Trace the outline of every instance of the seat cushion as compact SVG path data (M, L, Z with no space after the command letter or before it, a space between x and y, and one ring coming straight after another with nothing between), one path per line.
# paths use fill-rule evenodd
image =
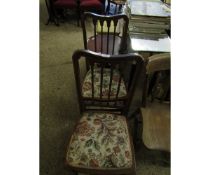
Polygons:
M70 140L66 159L68 164L73 167L88 168L131 168L133 163L133 156L127 123L125 117L121 115L104 113L84 113L77 125Z
M103 71L103 79L102 94L102 98L104 99L108 98L109 92L110 75L111 69L108 68L104 68ZM92 97L92 91L91 70L89 70L86 75L82 86L82 93L83 97ZM101 75L101 68L94 68L94 98L100 98L100 93ZM112 82L111 86L110 99L116 98L117 91L118 87L119 77L120 79L120 74L118 70L114 69L113 72ZM125 97L127 94L125 85L123 79L121 79L120 87L118 95L118 98L123 97Z
M152 103L148 102L146 108L141 108L143 121L143 128L142 139L146 147L150 149L160 150L169 151L170 153L170 104L166 103L160 103L155 101Z
M102 10L103 10L103 5L100 0L81 0L80 3L81 10L82 9L96 9L96 11L98 7L99 9Z
M77 6L77 1L75 0L58 0L54 2L54 4L56 7L69 8L76 8Z

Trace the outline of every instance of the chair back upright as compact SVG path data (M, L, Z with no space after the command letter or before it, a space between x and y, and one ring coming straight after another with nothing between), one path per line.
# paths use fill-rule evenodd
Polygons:
M137 78L138 78L140 73L145 73L142 71L145 71L143 58L140 55L132 53L132 54L115 55L111 55L101 54L94 52L86 50L76 50L72 56L73 62L76 85L80 108L81 113L85 111L90 110L111 111L118 112L125 115L127 114L130 104L132 99ZM89 63L90 67L86 74L86 78L89 77L89 81L86 81L84 87L84 77L82 81L81 70L81 59L87 59ZM126 78L126 74L128 74L123 67L126 65L133 63L134 61L136 64L136 69L132 77ZM131 86L128 89L129 78L132 78ZM89 89L89 94L84 95L84 90L86 90Z
M81 20L83 32L84 48L95 52L113 55L116 55L126 50L127 37L128 25L129 21L127 16L125 14L121 14L109 16L96 14L94 13L87 12L82 15L82 19ZM93 31L93 35L89 36L87 36L87 26L89 23L88 19L90 18L92 25Z
M156 54L150 57L146 60L146 76L144 90L143 89L142 104L143 102L142 106L146 107L146 100L148 93L148 92L151 87L150 80L150 78L151 74L154 78L154 74L155 74L162 71L170 70L170 64L171 62L170 57L170 53L163 53L161 54ZM156 80L157 82L157 77Z
M148 74L149 74L159 71L170 70L170 53L165 53L161 54L157 54L152 56L148 58L147 67L146 65L147 73Z

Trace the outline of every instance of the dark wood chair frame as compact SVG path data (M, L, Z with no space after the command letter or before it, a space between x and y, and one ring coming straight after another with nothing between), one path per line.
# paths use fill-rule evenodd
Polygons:
M82 113L83 111L90 110L102 111L99 107L104 108L103 111L107 111L119 112L122 114L126 115L128 111L133 95L135 88L137 78L141 72L142 74L144 70L144 63L143 59L140 55L136 54L110 55L101 54L86 50L82 50L80 51L76 51L73 55L73 61L74 71L76 83L77 92L80 106L80 112ZM126 64L136 62L136 70L133 75L132 79L131 85L128 90L127 84L125 81L125 77L120 70L120 76L119 81L117 87L117 93L115 98L110 98L111 86L112 86L113 72L114 68L122 66ZM102 86L100 86L100 97L94 97L94 83L93 74L94 65L97 65L101 72L101 80L100 84L102 85L103 81L103 74L104 76L103 70L107 65L110 69L110 78L109 87L108 98L102 98ZM89 66L87 70L91 70L92 93L92 97L82 97L82 87L81 82L80 71L79 60L81 57L85 58ZM121 83L122 79L124 80L127 91L127 95L124 97L118 97ZM87 109L90 107L96 106L96 108ZM124 105L116 104L120 102Z
M125 51L127 48L127 36L129 19L128 18L125 14L121 14L109 16L101 15L96 14L88 12L85 12L82 16L81 20L83 33L84 48L87 49L88 49L87 43L88 37L87 39L86 23L86 19L91 16L94 27L94 36L93 34L94 40L94 50L91 51L99 52L98 51L105 54L114 54L115 52L115 43L116 37L120 37L121 38L121 43L119 52L121 53ZM122 33L122 37L118 36L120 35L116 32L117 25L120 19L123 19L125 23L124 24ZM97 21L100 20L101 30L100 34L97 33ZM107 31L105 34L103 31L104 26L103 25L106 20L108 30ZM111 21L113 21L114 25L114 31L112 34L110 31ZM113 37L112 48L111 46L112 50L110 52L109 49L110 38ZM106 43L103 43L103 36L107 36L107 38ZM97 42L97 36L100 37L101 37L101 43ZM103 44L106 44L106 51L103 51ZM96 48L100 48L99 50Z
M51 22L53 22L56 26L60 26L59 25L55 17L55 11L53 9L53 5L51 0L45 0L46 5L49 17L46 24L47 25Z
M114 110L99 110L100 112L112 113L119 112L123 115L127 116L128 111L132 98L137 79L141 70L145 70L144 67L144 63L143 59L140 55L136 54L113 55L109 55L101 54L86 50L78 50L76 51L75 51L72 57L73 61L74 71L76 83L77 92L78 96L80 111L81 114L86 111L90 111L86 108L85 101L87 100L93 102L115 102L121 100L125 101L125 104L123 108L117 108ZM101 77L103 77L103 68L108 63L111 70L109 91L110 89L112 80L112 76L113 68L117 65L118 65L122 63L132 62L136 62L137 68L135 73L134 74L133 81L131 87L127 93L127 97L120 99L117 94L115 99L102 99L100 94L100 98L94 98L93 91L94 91L93 86L93 64L100 64L101 72ZM85 168L74 167L70 166L66 161L66 168L76 174L78 174L78 172L98 175L117 174L124 174L135 175L136 164L135 163L134 148L132 142L132 138L130 134L131 133L129 127L129 133L130 139L133 163L132 167L128 168L107 168L109 169ZM79 62L81 58L87 58L90 63L90 68L92 76L92 98L86 98L82 97L81 90L81 84L80 69ZM119 89L119 84L123 77L119 79L118 86L118 91ZM101 80L101 85L103 82L103 78ZM99 109L95 109L97 112L98 110ZM127 124L128 126L128 122L127 120ZM91 111L93 110L92 108Z

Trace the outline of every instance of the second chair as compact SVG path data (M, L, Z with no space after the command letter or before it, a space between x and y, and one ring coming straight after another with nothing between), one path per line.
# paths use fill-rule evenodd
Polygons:
M127 40L128 20L129 21L127 16L123 14L108 16L95 14L93 13L87 12L83 14L82 19L83 38L84 42L84 48L95 52L113 55L117 55L120 53L125 52L126 48ZM87 35L87 30L86 30L89 24L88 22L89 18L94 26L91 26L93 30L92 35L88 36Z

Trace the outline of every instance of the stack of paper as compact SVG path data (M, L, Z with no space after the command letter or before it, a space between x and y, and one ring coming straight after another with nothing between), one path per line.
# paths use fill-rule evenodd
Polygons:
M170 29L170 8L159 0L130 0L128 4L128 8L126 12L130 19L129 22L129 32L132 33L160 33L158 34L165 33L165 29Z

